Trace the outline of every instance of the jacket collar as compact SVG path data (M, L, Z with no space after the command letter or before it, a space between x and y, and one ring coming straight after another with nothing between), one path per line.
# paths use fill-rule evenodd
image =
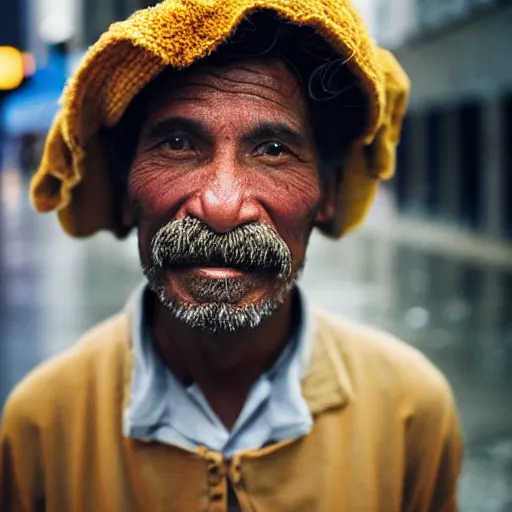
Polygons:
M329 324L324 315L318 313L314 314L316 330L310 361L302 382L302 391L312 414L317 415L329 409L345 407L353 398L353 390L347 368L339 345L335 340Z

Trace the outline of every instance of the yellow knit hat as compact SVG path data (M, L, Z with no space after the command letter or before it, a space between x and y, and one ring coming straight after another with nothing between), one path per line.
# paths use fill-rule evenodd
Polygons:
M343 56L349 69L353 73L368 101L368 122L363 136L352 145L339 186L339 207L335 224L322 228L329 236L339 236L357 226L363 219L374 197L379 181L391 177L395 166L395 152L406 107L409 85L406 75L391 54L376 47L369 37L361 20L348 0L166 0L153 7L138 11L127 20L112 25L88 51L75 75L70 80L61 99L61 108L48 135L40 168L32 179L30 190L31 200L39 212L57 210L62 227L73 236L88 236L102 229L107 229L122 237L125 233L117 220L107 165L107 155L101 129L116 125L137 93L166 67L184 68L214 51L235 29L244 17L258 10L272 10L280 17L296 24L311 26Z

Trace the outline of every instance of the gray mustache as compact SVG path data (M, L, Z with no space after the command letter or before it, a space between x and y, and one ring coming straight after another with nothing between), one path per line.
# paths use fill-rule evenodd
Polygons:
M226 233L217 233L211 230L205 223L194 217L186 217L168 223L158 230L151 243L151 255L154 265L158 267L205 266L233 267L245 270L261 270L276 274L277 279L286 280L292 275L292 258L289 248L271 227L262 223L256 223L246 224Z

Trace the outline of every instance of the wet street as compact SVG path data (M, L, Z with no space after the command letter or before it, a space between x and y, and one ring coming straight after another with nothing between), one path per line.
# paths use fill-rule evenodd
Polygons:
M460 491L462 512L511 512L512 506L512 258L507 262L507 253L493 248L481 247L466 251L450 239L431 234L428 243L394 230L391 207L381 199L368 228L339 242L332 242L314 235L302 281L313 302L318 305L387 330L419 348L444 372L454 389L462 421L466 443L466 457ZM54 216L36 216L27 203L25 185L14 175L4 175L1 186L2 206L0 218L1 302L0 329L0 407L13 386L39 362L69 347L85 329L121 308L131 290L141 280L135 238L120 243L106 233L85 242L77 242L62 234ZM387 229L378 227L380 222L387 222Z

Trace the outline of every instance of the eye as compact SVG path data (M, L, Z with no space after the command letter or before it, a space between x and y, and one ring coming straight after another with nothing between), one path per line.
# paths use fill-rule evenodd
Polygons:
M259 155L274 157L278 157L284 154L289 152L287 148L282 144L276 141L271 141L262 144L257 148L256 153Z
M185 152L194 151L194 147L190 140L187 137L179 135L173 135L164 140L161 145L164 149L169 150L173 152Z

